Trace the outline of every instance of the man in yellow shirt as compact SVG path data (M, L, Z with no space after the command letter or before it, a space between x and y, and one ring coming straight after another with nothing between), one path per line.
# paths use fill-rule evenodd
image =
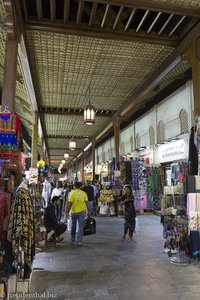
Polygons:
M69 199L68 199L66 211L67 215L71 212L72 222L71 235L71 239L74 243L75 239L76 233L76 225L78 220L79 230L78 228L77 238L77 242L78 246L82 246L83 233L84 229L84 224L86 213L86 206L88 211L88 216L90 213L90 209L87 195L84 191L80 190L82 183L80 182L75 182L74 185L74 189L69 195Z

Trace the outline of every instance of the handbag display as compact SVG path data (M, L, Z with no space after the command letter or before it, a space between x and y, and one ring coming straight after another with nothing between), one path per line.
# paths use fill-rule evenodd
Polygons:
M88 217L89 218L85 219L84 232L83 236L84 234L84 236L89 235L95 234L96 232L96 222L94 218Z

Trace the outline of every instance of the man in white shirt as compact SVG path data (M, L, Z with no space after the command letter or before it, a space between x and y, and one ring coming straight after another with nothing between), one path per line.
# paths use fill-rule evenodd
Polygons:
M42 196L44 200L45 204L45 207L49 206L48 205L51 193L51 185L47 178L45 178L45 182L43 183L43 187Z
M60 204L56 206L56 216L59 222L61 219L62 215L62 211L63 201L62 194L63 192L62 183L61 181L57 181L56 184L56 188L54 188L52 192L51 199L55 196L59 196L60 198Z

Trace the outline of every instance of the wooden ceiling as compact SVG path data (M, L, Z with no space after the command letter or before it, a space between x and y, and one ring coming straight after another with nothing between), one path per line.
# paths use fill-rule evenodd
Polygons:
M189 63L181 59L181 54L200 36L200 0L178 0L89 0L85 1L77 0L17 0L13 2L20 22L26 49L45 141L51 165L57 167L68 148L68 141L73 135L77 140L77 150L70 153L69 164L86 147L89 142L111 127L112 121L120 116L122 124L130 120L138 111L142 112L156 103L156 95L180 78L189 79L186 75L190 67ZM96 109L96 123L92 126L83 125L83 110L89 99ZM28 116L15 105L16 112L21 116L22 122L30 134L31 125L26 122ZM1 54L5 48L5 29L2 25L0 38L4 46L0 47ZM31 102L29 95L24 94L16 97L22 101ZM21 90L29 91L29 87L22 79ZM0 5L0 15L2 20L6 17ZM0 82L2 87L2 73L0 68ZM21 66L23 78L23 64L21 65L19 55L19 66ZM29 105L27 111L32 119Z

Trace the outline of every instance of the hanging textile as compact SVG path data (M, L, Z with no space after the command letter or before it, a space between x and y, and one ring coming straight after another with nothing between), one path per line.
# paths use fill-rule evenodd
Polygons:
M20 256L20 252L23 251L24 253L24 261L30 269L34 255L34 246L35 242L34 237L34 226L33 205L32 200L26 185L23 182L17 190L14 200L11 207L11 213L10 217L8 230L7 239L10 244L8 248L12 253L7 253L9 257L13 256L17 261Z
M20 151L23 151L22 133L21 129L20 120L18 116L14 114L10 113L0 113L0 158L9 159L7 158L16 159L20 156L19 155Z

